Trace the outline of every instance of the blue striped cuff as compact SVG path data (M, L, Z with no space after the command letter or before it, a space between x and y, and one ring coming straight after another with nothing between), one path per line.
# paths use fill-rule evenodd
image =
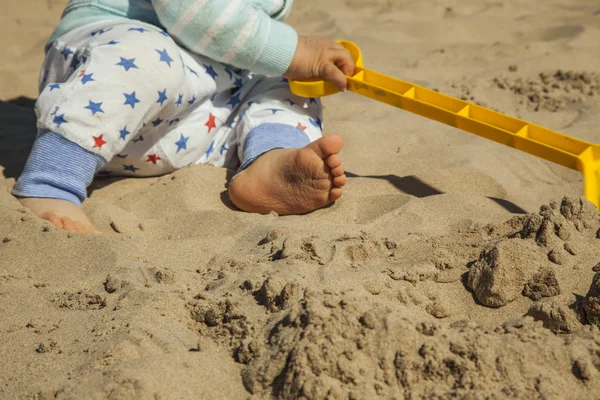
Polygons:
M102 157L86 150L57 133L46 131L40 133L34 144L24 169L13 190L13 195L21 197L51 198L65 200L81 205L87 194L86 190L88 185L92 182L95 173L102 169L106 162Z
M289 125L278 123L266 123L258 126L249 132L244 142L244 154L242 162L238 172L242 171L252 164L257 158L268 151L280 148L300 148L310 144L310 140L306 133L300 129Z

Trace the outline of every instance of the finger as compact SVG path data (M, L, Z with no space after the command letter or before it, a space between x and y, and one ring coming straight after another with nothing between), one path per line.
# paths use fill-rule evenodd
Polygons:
M331 81L340 91L347 91L347 79L343 72L333 63L328 63L324 65L322 71L321 76L327 80Z
M337 53L333 63L347 76L353 76L355 69L355 62L350 53L345 49Z

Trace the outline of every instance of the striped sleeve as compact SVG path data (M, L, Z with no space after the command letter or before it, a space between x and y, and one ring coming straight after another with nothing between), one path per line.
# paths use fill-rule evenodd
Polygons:
M263 1L259 3L270 3L270 9L247 0L151 0L161 23L171 35L193 52L204 55L218 61L260 74L269 75L281 75L289 68L295 53L299 37L293 28L277 19L283 19L289 12L288 0L279 0ZM268 14L274 12L273 17Z

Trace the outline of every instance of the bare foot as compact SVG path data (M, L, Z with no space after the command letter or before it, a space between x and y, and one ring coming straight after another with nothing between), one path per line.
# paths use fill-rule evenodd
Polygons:
M39 217L49 221L59 228L70 231L88 233L102 233L93 227L91 222L81 208L71 202L63 200L47 198L19 198L22 205L30 209Z
M340 198L342 194L342 188L346 182L341 160L337 155L343 146L342 139L338 136L332 135L319 139L303 148L297 149L279 149L273 150L261 156L249 167L237 175L231 182L229 189L229 195L232 202L239 208L245 211L266 214L275 210L279 215L300 214L307 213L323 207Z

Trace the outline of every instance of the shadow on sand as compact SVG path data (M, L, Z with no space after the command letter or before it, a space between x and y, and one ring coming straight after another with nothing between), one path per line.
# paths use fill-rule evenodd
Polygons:
M0 168L4 168L3 174L7 178L18 178L24 166L36 136L36 118L34 110L35 100L24 96L0 102ZM414 176L380 175L358 175L347 171L348 178L361 178L386 180L400 191L409 195L419 198L443 194L443 192ZM488 198L513 214L526 214L526 210L507 200L493 197ZM110 177L95 180L89 191L97 190L124 178L114 177ZM230 201L226 190L221 195L221 200L229 209L238 210ZM227 186L237 171L227 170Z

